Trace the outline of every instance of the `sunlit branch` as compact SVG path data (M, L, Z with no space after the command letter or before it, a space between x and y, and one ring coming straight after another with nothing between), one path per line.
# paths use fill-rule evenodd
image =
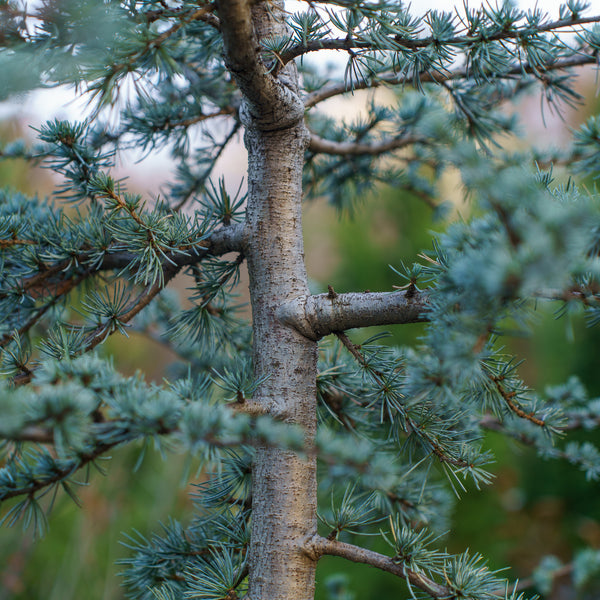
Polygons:
M309 94L305 97L305 107L310 108L323 101L332 97L355 91L374 88L386 85L391 86L400 85L415 84L417 80L421 83L438 83L455 80L470 79L473 73L467 68L446 71L424 71L416 75L408 75L392 73L383 73L376 78L354 81L351 87L345 82L334 83ZM587 54L581 53L573 57L556 61L550 64L535 67L527 62L517 65L502 73L489 73L495 80L521 78L523 74L535 75L537 79L542 78L544 73L579 66L598 63L598 57L594 54Z
M432 37L416 38L408 38L397 35L387 38L386 42L390 45L386 49L390 51L411 50L416 50L434 45L436 46L455 47L459 50L474 44L488 43L494 41L518 40L526 36L530 31L530 26L526 25L509 29L504 29L492 34L484 36L462 35L440 40ZM342 51L363 50L382 50L381 44L349 36L344 38L324 39L312 40L297 44L280 53L279 58L283 64L305 54L321 50L338 50ZM561 29L600 22L600 16L574 18L572 19L565 19L552 22L536 27L536 32L544 33Z

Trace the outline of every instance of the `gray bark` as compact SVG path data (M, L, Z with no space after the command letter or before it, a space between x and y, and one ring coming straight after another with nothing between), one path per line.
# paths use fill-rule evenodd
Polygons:
M247 211L248 248L247 253L253 321L255 371L257 376L270 375L257 394L272 413L285 415L286 419L303 427L308 445L312 446L316 429L316 399L317 343L277 320L276 313L280 305L308 292L304 258L301 225L301 176L306 137L304 126L300 123L293 128L272 132L247 128L246 143L249 153L249 201ZM259 447L257 451L253 472L253 495L252 532L249 556L249 599L308 600L314 597L315 562L302 552L301 541L316 531L316 458L302 459L294 452L271 447Z
M258 410L303 427L307 448L315 448L316 418L317 339L332 331L375 323L369 315L381 309L384 315L375 322L384 323L421 321L426 298L413 288L410 293L382 294L335 295L335 299L310 296L305 268L301 220L302 174L305 151L311 139L304 123L304 110L295 63L291 62L275 74L262 61L258 40L264 37L286 34L286 27L283 21L283 1L253 2L249 0L217 0L226 62L242 94L240 117L245 128L245 143L248 153L248 179L249 191L243 244L249 272L254 341L253 352L255 374L259 378L269 376L255 393ZM283 448L262 446L257 448L253 467L252 526L248 562L249 600L310 600L314 598L316 564L321 553L306 552L306 540L315 539L317 499L316 456L311 451L305 459ZM393 141L394 147L412 141L400 138ZM332 150L349 152L343 145Z
M253 354L256 377L270 376L255 393L267 412L301 426L305 432L307 445L312 448L316 431L317 344L282 322L275 316L279 307L297 297L309 294L305 269L301 220L302 171L308 136L303 119L304 109L298 87L297 69L292 62L274 78L261 61L257 38L285 32L282 16L283 4L276 2L250 4L243 0L219 0L218 7L221 22L227 63L243 95L240 115L245 128L245 144L248 151L248 176L249 192L246 216L246 255L249 274L253 324ZM312 600L314 596L316 561L304 552L302 542L316 533L316 460L313 454L305 460L292 451L265 446L257 448L253 467L252 528L248 560L249 600Z
M280 307L276 316L283 322L295 328L307 337L317 340L332 333L354 328L380 325L413 323L427 321L426 311L428 296L426 292L414 290L410 292L373 293L369 292L362 293L327 294L298 297Z

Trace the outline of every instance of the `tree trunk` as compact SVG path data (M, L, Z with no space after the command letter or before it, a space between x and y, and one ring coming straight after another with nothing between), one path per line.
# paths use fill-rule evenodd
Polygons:
M287 34L282 1L217 0L226 61L242 94L240 117L245 128L245 144L248 151L248 203L246 213L246 255L249 274L253 324L253 356L256 377L269 376L256 392L257 398L272 415L298 425L305 431L307 446L313 446L316 429L317 344L277 318L277 311L281 305L308 294L301 223L302 171L309 136L304 124L304 106L299 89L297 68L292 60L275 76L264 63L260 47L261 38ZM253 502L251 539L249 553L249 599L254 600L313 600L316 562L303 551L304 543L316 533L316 458L301 459L295 452L265 446L257 448L253 471Z
M317 345L277 319L276 312L281 304L308 293L301 222L302 173L307 136L303 120L282 129L265 130L264 118L258 127L251 120L246 125L245 141L248 152L249 201L246 214L248 247L247 258L253 319L254 359L256 377L268 375L268 379L257 393L265 402L272 413L301 426L306 433L307 443L312 445L316 429L316 395ZM272 447L258 447L253 472L253 494L252 533L249 555L249 599L254 600L313 600L316 563L302 552L302 543L316 531L316 458L300 459L296 453ZM270 18L261 18L254 9L255 30L268 30Z
M288 422L299 424L305 430L308 445L313 442L316 429L316 400L317 344L276 319L276 311L281 304L308 293L301 225L301 177L306 138L303 122L294 127L268 132L247 128L245 139L249 155L249 198L247 210L248 262L253 321L255 371L257 376L270 375L268 379L257 393L274 414L282 416ZM316 458L300 459L296 453L272 447L259 447L257 451L253 472L253 498L252 531L249 560L250 572L249 597L253 600L308 600L314 597L316 563L302 552L302 543L316 532Z

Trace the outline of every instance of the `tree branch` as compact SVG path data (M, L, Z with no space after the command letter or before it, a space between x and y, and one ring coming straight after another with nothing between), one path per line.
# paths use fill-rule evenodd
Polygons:
M73 459L66 461L63 467L55 470L52 474L47 477L33 480L27 485L22 487L18 487L5 492L0 497L0 502L23 495L27 495L33 498L37 492L67 479L77 471L88 464L92 463L104 453L122 442L111 444L98 443L91 450L78 456L78 460Z
M526 37L531 30L529 25L507 29L501 29L493 34L484 36L462 35L451 37L442 41L431 36L420 38L407 38L396 35L387 36L388 51L416 50L433 46L453 47L460 49L479 43L488 43L494 41L518 40L522 37ZM342 50L346 51L359 50L381 50L381 43L357 39L349 36L344 38L316 39L296 44L278 55L283 65L294 59L305 54L321 50ZM536 27L536 32L549 32L579 25L591 24L600 22L600 16L574 18L555 21Z
M29 442L39 444L54 444L54 434L52 429L47 428L35 425L29 425L19 431L9 435L1 434L0 432L0 439L7 440L14 442Z
M414 323L427 321L426 311L428 300L428 293L417 290L414 286L405 291L378 293L367 292L363 293L325 294L299 297L279 307L277 316L281 322L297 330L310 339L319 339L334 332L355 328L382 325Z
M142 310L165 288L167 283L179 272L179 268L174 268L164 275L164 281L158 281L151 285L147 286L129 306L127 311L118 317L118 322L121 324L127 323L133 319ZM118 329L110 323L99 326L87 336L85 344L84 352L88 352L101 343Z
M223 39L225 61L244 97L244 101L240 114L242 121L250 121L256 126L264 130L282 129L296 124L304 118L304 107L297 92L293 89L295 85L289 69L283 69L279 77L274 77L261 59L260 48L255 30L259 20L271 20L271 29L280 29L282 34L286 29L283 20L283 7L276 1L269 2L269 7L256 5L251 8L250 0L216 0Z
M69 293L74 289L85 279L89 276L89 272L85 272L77 277L66 281L61 285L56 285L55 290L55 295L45 304L39 307L27 321L16 330L16 335L21 336L27 333L41 318L50 308L56 305L58 301ZM11 341L15 339L15 332L14 330L0 337L0 348L6 347Z
M402 135L378 142L374 143L344 142L338 142L322 138L316 134L311 132L309 145L308 149L315 153L321 153L337 155L378 155L393 150L401 148L417 143L425 141L424 138L410 135Z
M235 223L216 230L207 238L200 241L197 245L182 249L182 252L162 252L165 257L165 266L178 267L190 266L199 263L207 256L220 256L232 252L242 252L245 246L246 240L245 227L244 223ZM50 286L57 283L54 277L66 272L73 259L69 258L47 266L38 273L21 281L21 286L24 291L32 291L44 295ZM86 271L89 276L101 271L126 268L135 258L135 254L128 251L111 252L110 247L106 250L102 260L97 268ZM83 249L78 255L78 262L84 264L91 258L90 254Z
M235 223L221 228L212 233L207 239L203 240L196 246L186 249L191 251L184 253L164 252L166 260L165 266L180 267L189 266L199 263L207 256L220 256L232 252L243 252L246 241L245 227L244 223ZM125 251L123 252L107 253L101 263L99 270L121 269L130 264L134 257L133 253Z
M389 557L370 550L335 540L330 540L316 535L307 541L305 552L316 560L325 555L338 556L357 563L362 563L403 578L409 583L425 592L434 599L448 599L455 598L455 593L449 588L437 583L425 575L415 571Z
M210 3L192 12L188 15L184 15L183 22L185 24L194 20L201 20L209 24L220 31L220 24L218 19L213 13L215 7L213 2ZM150 10L138 13L147 23L152 23L161 19L179 18L185 9L178 7L177 8L154 10Z
M164 281L156 283L145 288L124 314L120 315L119 322L124 323L128 322L146 306L150 303L155 296L164 288L166 284L182 267L200 262L204 256L225 254L237 250L242 253L245 236L243 224L235 224L217 230L208 240L201 253L167 255L163 263ZM89 269L82 275L75 280L71 280L61 287L61 293L57 294L48 306L52 305L63 295L71 291L77 285L87 277L103 270L121 269L127 267L135 256L131 253L124 252L107 255L97 268L93 270ZM62 272L69 266L71 259L68 259L35 276L28 281L22 282L24 289L36 289L42 284L49 285L46 279L48 273L58 274ZM87 336L85 352L92 349L115 331L107 324L98 327ZM33 376L33 371L28 370L13 378L14 385L22 385L30 382ZM46 309L37 311L35 318L26 323L26 330L32 327L35 323L44 313ZM5 336L1 343L5 343L10 340ZM35 285L29 285L30 281L35 281ZM58 287L57 281L50 282ZM84 253L79 259L83 260Z
M406 75L391 73L383 73L376 79L363 79L353 82L352 89L344 82L335 83L308 94L305 98L305 108L310 108L323 101L332 97L353 91L374 88L384 85L399 85L414 84L417 80L421 83L440 83L453 80L466 79L472 76L470 69L466 68L451 70L443 72L439 71L423 71L418 74ZM533 66L527 62L516 65L502 74L494 73L489 73L491 79L497 80L504 79L513 79L524 74L534 75L540 80L545 72L598 63L598 57L594 55L581 53L576 56L554 62L543 67Z
M515 401L516 394L514 391L509 392L502 387L503 376L495 376L490 374L489 376L509 409L520 418L527 420L540 427L545 427L546 423L540 418L536 417L534 413L528 413L519 406Z

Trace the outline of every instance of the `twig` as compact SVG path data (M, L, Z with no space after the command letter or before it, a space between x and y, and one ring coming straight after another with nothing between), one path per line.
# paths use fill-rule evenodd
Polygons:
M352 156L365 155L377 155L419 143L426 143L425 138L418 136L406 135L402 135L378 142L370 143L346 142L337 142L323 138L312 132L308 149L315 153L322 153L334 155Z
M280 53L279 57L282 66L294 59L305 54L321 50L341 50L345 51L360 50L380 50L380 44L348 36L344 38L320 39L299 43ZM529 32L529 26L511 28L509 29L502 28L493 34L484 36L463 35L445 39L443 45L463 48L473 44L484 42L511 40L518 40ZM432 37L416 38L407 38L396 36L388 36L388 40L394 47L387 51L399 51L403 49L416 50L434 45L440 45L439 40ZM579 25L592 24L600 22L600 15L591 17L581 17L577 19L564 19L537 26L536 31L542 33Z
M431 598L450 600L457 597L453 590L445 586L439 584L422 573L416 572L401 562L379 553L346 543L315 535L306 542L305 549L306 554L316 560L325 555L338 556L357 563L365 564L400 577L428 594Z
M489 377L494 383L498 391L511 411L521 418L529 421L541 427L545 427L546 424L543 420L536 417L533 412L529 413L525 412L519 405L514 402L514 398L517 396L516 392L507 392L504 388L501 383L505 378L502 376L495 376L490 374Z
M449 456L435 439L421 430L418 423L407 414L405 414L404 418L408 431L413 431L427 443L431 446L431 452L438 457L441 462L461 468L468 468L473 466L466 461L462 459ZM360 351L360 347L352 342L344 332L334 332L338 338L360 364L369 369L369 365ZM371 369L371 371L380 384L384 386L383 373L379 371Z
M376 79L363 79L353 82L352 91L375 88L384 85L398 85L413 84L417 79L423 83L438 83L469 78L471 74L468 68L447 71L446 73L423 71L418 74L400 75L393 73L383 73ZM305 99L305 107L310 108L323 101L332 97L350 92L351 90L346 83L342 82L323 87L319 90L308 94ZM544 73L556 70L562 70L577 66L581 66L589 64L596 64L598 60L595 55L580 54L580 55L555 62L544 67ZM495 80L509 79L526 74L534 74L540 71L539 67L535 67L526 62L515 66L501 74L494 73Z

